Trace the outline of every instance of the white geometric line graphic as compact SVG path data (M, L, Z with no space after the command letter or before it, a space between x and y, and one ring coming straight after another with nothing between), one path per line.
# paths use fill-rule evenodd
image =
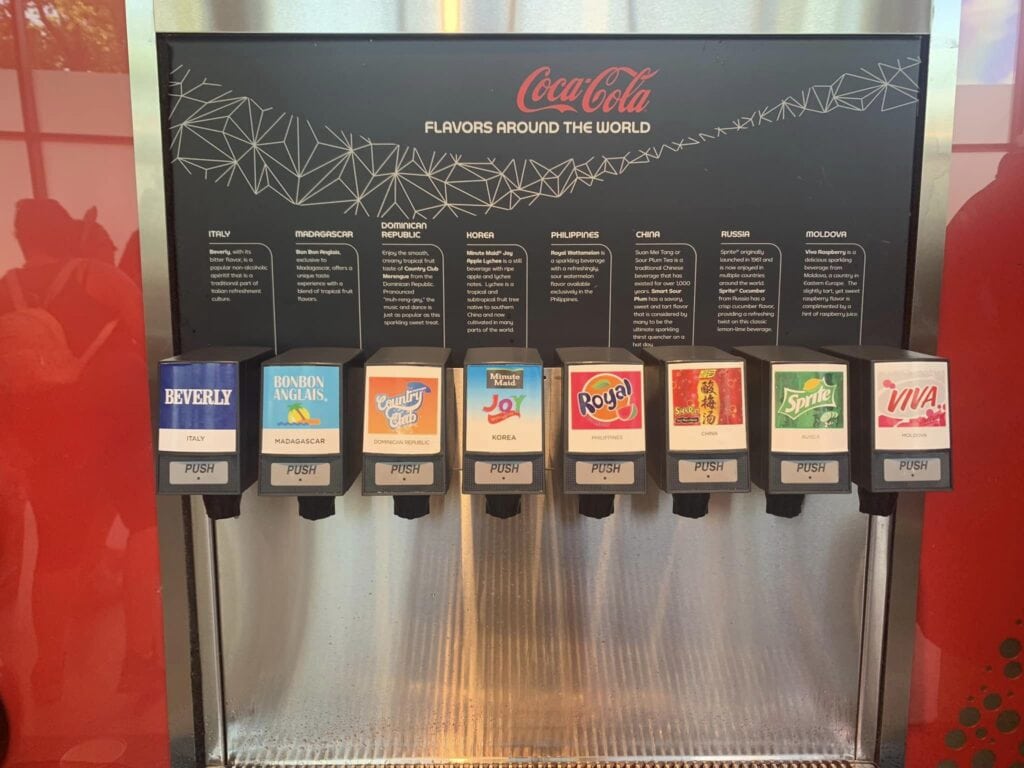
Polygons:
M443 215L480 215L530 205L542 198L559 198L625 172L630 167L658 160L667 152L675 153L767 124L838 111L865 112L876 107L882 113L918 103L920 59L907 58L840 75L828 84L816 85L719 126L658 145L632 150L622 155L567 159L550 165L531 159L470 161L454 153L422 153L418 148L373 140L327 126L315 127L309 120L261 106L255 101L193 74L179 65L171 71L169 120L171 160L188 172L227 186L240 180L256 194L270 192L297 206L337 205L347 213L374 217L433 218Z

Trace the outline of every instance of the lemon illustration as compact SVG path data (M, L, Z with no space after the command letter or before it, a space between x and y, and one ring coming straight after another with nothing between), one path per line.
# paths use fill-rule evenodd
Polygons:
M821 379L812 377L806 380L803 385L803 390L806 392L810 392L816 390L822 383Z

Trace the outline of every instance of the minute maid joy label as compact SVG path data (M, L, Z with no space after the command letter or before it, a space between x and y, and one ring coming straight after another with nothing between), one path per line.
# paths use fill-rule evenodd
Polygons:
M645 450L643 372L642 365L619 365L612 367L604 365L574 365L569 368L566 407L568 411L568 451L575 453L631 453Z
M436 454L440 452L440 414L442 390L442 368L430 366L368 366L366 370L366 385L364 451L371 453L390 454Z
M783 452L806 452L815 453L844 452L848 450L847 429L847 398L845 365L822 363L811 365L794 363L773 365L773 409L772 450Z
M543 449L542 419L543 373L541 365L466 365L466 450L470 452L497 453L540 453Z
M341 404L340 369L334 365L263 366L262 399L262 429L261 452L274 455L306 455L339 454L341 449Z
M234 453L237 444L238 386L237 365L229 363L204 362L200 363L174 363L164 362L159 365L160 392L158 446L159 451L191 453Z

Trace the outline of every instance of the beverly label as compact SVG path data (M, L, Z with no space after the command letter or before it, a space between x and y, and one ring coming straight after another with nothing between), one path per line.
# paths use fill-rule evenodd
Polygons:
M431 366L368 366L366 376L364 451L372 453L395 454L437 454L441 450L440 427L443 369Z
M569 367L566 406L568 417L568 451L583 453L611 453L645 451L643 369L642 365L621 365L610 368L605 365L579 365Z
M543 371L540 365L504 365L500 366L470 365L465 368L466 376L465 410L466 416L466 450L470 452L499 453L541 453L543 446L542 421Z
M161 363L159 367L160 393L158 447L160 451L194 453L233 453L237 445L238 388L237 366L231 363L204 362L200 363Z
M948 449L950 445L949 414L948 367L944 361L925 361L921 362L896 362L876 363L874 367L875 415L874 435L876 450Z
M793 363L773 365L772 386L773 415L771 449L780 452L823 453L844 452L848 450L846 367L841 364L822 363L813 365Z
M262 388L262 423L261 452L275 455L320 455L341 453L341 406L342 398L339 367L310 365L306 366L264 366Z
M667 366L670 384L669 451L742 450L747 449L747 435L745 419L745 387L743 362L709 363L674 363Z

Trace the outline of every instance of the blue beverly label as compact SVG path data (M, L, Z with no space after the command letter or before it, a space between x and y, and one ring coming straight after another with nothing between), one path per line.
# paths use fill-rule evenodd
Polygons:
M307 365L303 366L264 366L262 394L262 430L261 451L268 454L283 455L315 455L340 453L341 406L342 398L339 367Z
M158 446L161 451L200 453L230 453L236 451L238 406L238 385L237 366L230 363L205 362L201 363L161 363L159 367L160 393Z

